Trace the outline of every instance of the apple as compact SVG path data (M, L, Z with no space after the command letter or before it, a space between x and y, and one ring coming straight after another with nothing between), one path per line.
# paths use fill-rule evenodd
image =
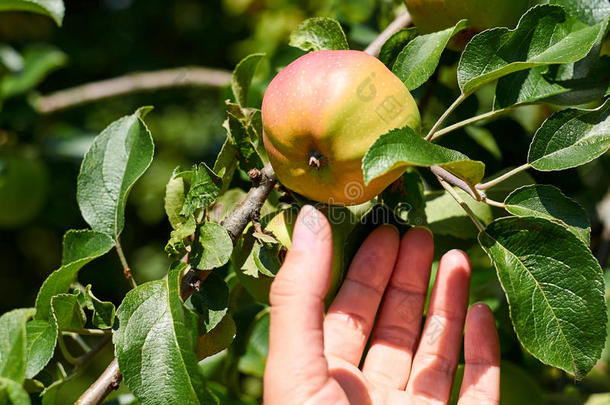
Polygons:
M495 27L505 27L514 28L523 14L531 7L540 2L536 0L414 0L405 0L407 8L418 31L423 34L439 31L454 26L461 18L469 21L470 27L454 37L450 44L450 48L457 50L463 49L472 36L484 30Z
M404 168L394 170L372 181L368 185L364 184L361 160L372 144L382 135L395 128L408 126L418 131L420 126L420 115L416 104L406 87L387 67L376 58L361 51L345 50L327 50L309 53L295 60L276 75L267 88L262 102L263 141L271 163L280 182L290 189L310 199L332 205L356 205L371 200L402 174Z

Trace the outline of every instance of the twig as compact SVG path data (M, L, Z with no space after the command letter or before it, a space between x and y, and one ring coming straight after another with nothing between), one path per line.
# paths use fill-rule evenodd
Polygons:
M118 254L120 261L123 267L123 271L124 275L134 289L137 288L137 284L134 279L127 261L118 238L117 238L115 246L117 254Z
M493 200L490 199L483 195L482 198L482 202L483 202L489 205L501 208L506 208L506 206L504 203Z
M122 376L119 370L117 358L115 358L100 376L81 396L75 403L75 405L82 405L99 404L114 390L118 388L122 379Z
M260 172L260 177L258 185L250 189L245 198L236 209L226 216L221 223L227 230L234 244L254 215L258 213L277 181L272 168L268 163Z
M63 333L67 336L71 337L81 348L85 352L87 352L91 350L91 348L87 343L81 336L76 333L71 332L65 333L67 332L61 332Z
M480 194L477 190L461 179L440 166L431 166L430 169L432 173L449 183L454 185L458 187L469 194L473 198L479 202L482 198Z
M257 182L255 186L251 188L241 203L231 212L225 217L221 223L226 229L234 244L241 235L249 222L257 219L261 208L277 181L272 168L269 163L262 169L252 173L251 179ZM184 300L190 296L209 275L212 271L203 271L194 269L190 269L183 278L182 285L182 296Z
M60 350L63 356L67 362L73 365L78 365L78 359L72 355L66 345L62 334L58 335L57 343Z
M94 329L85 328L79 329L68 328L64 328L66 329L62 329L62 332L68 332L81 335L94 336L102 336L111 335L112 331L110 330Z
M110 343L112 339L111 335L108 335L99 341L99 343L90 350L85 353L77 358L76 360L80 367L84 367L84 365L88 363L90 359L91 359L98 353L108 344Z
M462 93L441 116L436 122L430 130L428 134L425 139L429 141L432 139L435 133L442 124L447 117L468 97L468 94Z
M365 52L377 57L384 43L395 33L401 29L407 26L411 23L411 18L410 13L406 12L398 17L387 26L377 37L364 51Z
M225 217L222 224L227 230L234 243L235 243L249 222L260 210L276 183L276 179L271 165L267 165L261 171L261 175L258 183L250 189L246 196L239 206ZM89 405L100 404L113 390L117 389L122 378L116 357L109 365L99 378L83 394L76 403L78 405ZM199 283L209 275L210 271L200 271L190 269L184 277L187 281L183 283L181 295L183 300L189 297L195 290Z
M451 185L444 180L440 176L436 176L439 182L445 189L458 203L470 218L474 224L480 232L484 231L485 227L483 223L479 220L471 209L456 192Z
M230 83L231 73L227 71L202 67L183 67L149 72L133 73L119 77L90 83L59 91L43 96L34 101L35 108L41 113L48 114L64 109L107 98L139 91L179 87L221 87Z
M496 110L475 116L446 127L435 132L430 139L431 141L436 139L448 133L460 128L482 120L490 119L510 111L515 107L513 106L505 108Z
M500 183L514 175L531 167L529 163L526 163L496 178L485 183L478 184L475 186L477 190L485 190L494 186Z

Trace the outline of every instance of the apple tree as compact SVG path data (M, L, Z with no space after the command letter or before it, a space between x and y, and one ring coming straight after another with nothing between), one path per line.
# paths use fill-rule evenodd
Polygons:
M553 0L546 2L511 1L510 22L459 14L462 10L445 10L444 20L430 21L425 1L406 0L414 24L401 3L395 20L364 45L345 33L346 21L319 15L302 21L284 41L299 51L276 72L259 72L268 55L254 52L237 63L231 75L224 124L226 139L213 162L192 162L166 173L164 205L170 229L164 251L172 260L165 277L140 284L121 243L130 191L155 160L155 137L146 122L156 111L147 105L111 122L97 135L82 158L75 197L87 227L65 232L60 266L46 277L30 307L14 309L0 316L0 399L7 404L56 403L61 386L77 377L102 347L113 345L115 358L80 398L78 404L100 403L121 385L141 404L251 404L259 398L244 389L244 375L261 383L268 346L268 291L288 249L298 208L312 203L330 219L334 248L333 281L326 300L331 301L358 246L370 231L382 223L392 223L402 232L415 225L432 229L439 254L453 246L467 250L474 264L472 301L483 300L491 304L502 336L534 367L543 367L579 382L590 374L602 356L608 336L605 277L609 253L594 255L590 246L605 246L591 223L592 214L556 186L535 181L603 159L610 147L610 62L604 43L609 31L610 3L603 0ZM0 101L31 91L49 72L65 63L65 56L57 49L35 46L22 54L0 45ZM118 306L94 294L95 286L79 284L79 271L97 258L118 254L122 272L132 286ZM0 204L20 205L13 197L24 190L9 178L11 171L31 174L30 188L44 193L45 166L35 160L22 167L0 154ZM44 14L61 24L65 9L61 0L0 0L0 10L21 10ZM497 125L514 125L533 113L527 141L501 138ZM502 374L528 388L529 378L508 362ZM504 168L490 162L504 152L516 154L521 165ZM502 15L506 2L472 2ZM33 193L31 204L15 209L27 217L40 198ZM81 344L77 355L69 339L82 343L82 335L94 340L96 345ZM30 100L40 113L55 106L34 98ZM0 211L0 224L25 220ZM610 230L608 208L597 218ZM265 86L264 101L250 95Z

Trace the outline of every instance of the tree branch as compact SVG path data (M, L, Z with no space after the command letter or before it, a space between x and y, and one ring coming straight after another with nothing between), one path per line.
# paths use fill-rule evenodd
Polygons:
M476 187L477 190L485 190L494 186L502 182L516 174L520 172L528 169L531 167L529 163L526 163L496 178L485 183L477 184Z
M478 121L494 118L495 117L509 112L513 110L516 106L511 106L501 109L495 110L482 114L467 119L446 127L442 129L436 131L430 139L430 141L434 140L446 134L455 130L469 125Z
M440 127L446 118L469 96L467 94L461 93L459 97L455 100L436 122L430 130L427 135L425 139L430 142L436 132Z
M137 288L137 284L134 279L132 274L131 269L127 261L118 237L117 236L115 247L117 254L123 267L123 273L125 277L130 283L133 289Z
M239 206L225 217L221 223L227 230L234 244L252 218L258 214L264 203L277 182L272 168L269 163L260 172L257 184L251 188ZM113 390L117 389L122 378L116 357L100 376L79 399L75 404L80 405L89 405L100 404ZM181 293L183 300L189 297L203 280L208 276L210 272L190 269L184 277Z
M451 184L456 186L461 189L467 193L473 198L478 201L482 200L481 196L477 190L464 181L440 166L431 166L430 168L431 172L441 179Z
M234 244L242 233L248 223L253 217L253 215L258 213L277 181L271 165L267 164L260 172L259 181L257 186L251 188L245 198L236 209L226 216L221 223L227 230Z
M406 12L398 17L387 26L377 37L364 51L365 52L377 57L384 43L395 33L401 29L407 26L411 23L411 18L410 13Z
M118 389L120 383L122 379L118 366L118 362L116 357L109 365L99 378L87 389L75 403L75 405L81 405L100 404L113 390Z
M202 67L183 67L149 72L131 73L120 77L94 82L55 92L41 97L34 101L35 108L40 112L46 114L73 107L90 102L134 92L167 88L182 87L222 87L231 82L232 73L227 71Z
M485 225L478 219L476 215L466 203L462 199L453 188L449 183L444 180L439 176L437 176L437 179L441 185L455 200L462 208L470 218L479 231L480 232L484 231Z

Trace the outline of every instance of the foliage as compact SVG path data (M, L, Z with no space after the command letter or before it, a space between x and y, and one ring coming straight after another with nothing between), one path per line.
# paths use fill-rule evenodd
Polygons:
M76 109L77 115L43 115L37 90L60 89L47 76L66 65L68 53L49 43L16 47L0 43L0 128L0 174L0 188L16 198L0 197L1 229L43 224L49 215L41 213L47 190L46 165L57 165L50 156L75 156L81 170L65 176L78 206L56 220L67 230L63 237L61 264L41 282L35 301L0 315L0 397L2 403L68 403L62 393L106 347L112 346L131 402L176 404L255 403L259 400L268 346L269 311L266 293L290 245L290 229L274 229L273 218L289 216L308 200L280 186L270 192L261 210L250 213L236 235L226 218L246 199L247 189L262 184L267 157L262 141L261 94L275 72L305 52L327 49L363 49L403 7L391 2L330 2L324 6L312 1L299 10L287 1L264 3L265 13L248 1L225 4L223 11L241 21L254 16L251 37L239 44L231 79L212 99L213 109L224 109L223 115L203 117L217 138L200 139L197 130L192 142L181 132L190 122L185 116L164 125L166 113L113 101L99 112L95 106ZM378 223L393 222L403 231L411 226L427 226L434 232L437 255L454 246L467 250L474 264L471 302L484 300L493 307L502 341L503 393L506 403L545 400L558 396L583 402L591 392L610 391L607 319L607 271L610 221L601 201L609 185L608 152L610 145L609 57L603 54L610 16L610 7L602 0L594 7L584 0L557 0L535 6L524 14L516 27L496 27L475 35L460 54L445 47L469 25L465 19L438 32L420 35L416 27L402 28L385 41L378 57L412 91L424 118L424 132L407 127L393 129L373 143L361 162L366 183L392 170L403 169L403 176L372 201L357 207L322 207L332 224L342 272L361 241ZM65 20L62 0L0 0L0 11L12 11L17 17L51 19L59 26ZM30 120L38 123L30 131L66 131L52 142L12 136ZM49 205L69 197L49 187ZM146 217L161 230L162 238L147 234ZM152 258L163 268L152 277L145 264ZM91 282L80 271L95 268L98 279ZM511 397L509 387L524 387L527 395ZM150 243L140 255L126 246ZM440 170L449 185L442 189L436 180ZM124 274L132 285L128 293L119 281ZM29 188L36 201L20 204ZM205 144L206 153L197 153L191 144ZM142 104L159 95L145 93ZM131 268L127 262L139 256L139 264Z

